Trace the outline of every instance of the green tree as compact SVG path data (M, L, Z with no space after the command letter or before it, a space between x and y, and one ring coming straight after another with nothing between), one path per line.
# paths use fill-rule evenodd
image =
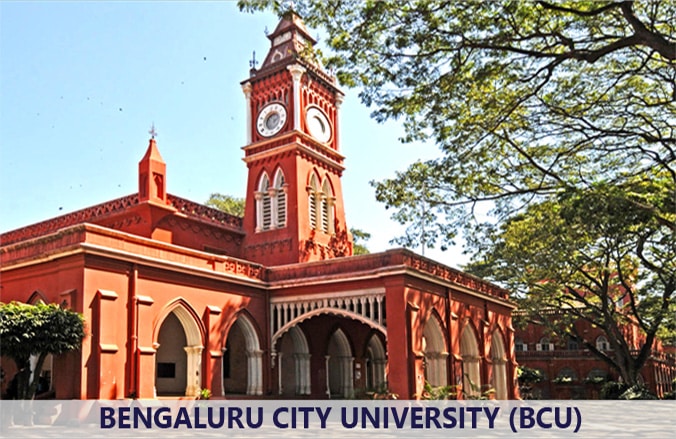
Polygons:
M676 3L672 1L464 2L437 0L394 1L310 0L296 2L298 11L309 26L323 29L330 54L324 60L344 85L360 88L361 102L373 108L375 120L402 119L406 132L403 141L434 141L442 151L437 159L415 164L393 178L374 183L378 200L395 209L394 219L414 227L401 240L413 246L436 245L453 239L457 231L464 231L477 262L469 268L514 287L536 304L588 310L576 318L587 318L604 325L611 334L624 322L635 318L650 340L670 326L669 309L673 310L676 189L676 50ZM632 291L627 311L612 311L610 286L603 283L613 281ZM614 365L631 381L645 359L647 346L638 356L626 355ZM285 6L274 0L240 0L240 8L249 11L271 8L280 11ZM490 215L488 224L477 224L476 207ZM615 333L612 337L618 346L625 342ZM551 216L565 210L566 217Z
M649 358L657 336L674 336L676 319L673 309L676 302L676 248L671 231L654 211L641 206L647 204L659 206L673 197L665 181L653 180L622 188L601 185L582 191L570 191L538 204L531 204L522 214L514 216L501 226L477 235L482 238L469 241L480 258L466 267L469 271L505 284L515 293L520 308L526 312L526 318L544 325L563 339L570 337L613 368L629 387L640 383L639 373ZM582 330L574 323L582 319L603 331L611 349L603 350L596 345L595 335ZM646 341L637 347L626 335L630 326L638 326ZM669 218L676 222L676 211Z
M360 229L354 228L350 228L350 232L353 237L353 254L358 255L369 254L370 252L364 243L365 241L370 240L371 234Z
M519 390L521 398L527 400L536 399L534 392L534 386L543 381L544 377L541 371L520 364L517 369L517 377L519 386Z
M599 182L621 183L655 168L676 184L675 154L676 86L676 5L673 1L617 2L584 1L551 3L543 1L462 2L438 0L378 0L299 0L295 6L308 25L322 29L327 34L322 42L332 53L324 59L327 67L333 68L342 84L361 88L360 97L365 104L373 107L376 120L402 119L406 130L404 141L434 140L442 150L440 158L426 162L425 191L434 202L430 206L440 221L422 221L441 228L433 232L442 240L454 236L448 233L448 224L459 230L474 218L472 209L483 200L495 203L494 215L502 220L527 203L557 193L562 189L590 187ZM421 212L419 198L407 196L410 183L418 178L419 163L395 177L375 184L379 200L403 212L400 221L408 221L406 210ZM240 8L249 12L269 8L281 13L288 3L274 0L239 0ZM427 229L415 239L426 245L433 230ZM419 222L419 216L412 216L410 222Z
M205 203L205 205L215 208L232 215L240 217L244 217L245 203L244 198L234 197L234 196L217 193L212 193L209 198Z
M37 388L41 371L46 357L50 354L57 355L79 349L85 335L84 328L84 320L82 315L71 310L63 309L54 303L48 305L41 303L34 305L15 302L5 304L0 303L0 344L2 348L2 355L13 359L19 371L16 377L18 399L30 399L34 398ZM37 357L35 369L31 371L30 360L33 355Z

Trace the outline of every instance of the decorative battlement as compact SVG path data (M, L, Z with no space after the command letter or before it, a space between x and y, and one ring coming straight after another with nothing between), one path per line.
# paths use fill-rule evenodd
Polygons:
M242 226L242 218L224 212L180 197L168 194L168 200L171 206L190 217L197 218L215 225L228 227L240 230Z
M223 255L218 255L158 241L92 224L77 224L43 236L0 247L0 259L3 269L10 269L30 263L37 263L40 258L54 259L77 253L98 254L113 258L149 264L155 266L165 266L175 270L196 270L203 274L208 272L244 278L261 283L265 276L265 268L259 264Z
M67 227L85 223L100 223L108 217L118 214L124 213L131 207L139 205L139 199L138 194L134 194L116 199L25 227L4 233L0 235L0 245L4 246L50 234ZM242 218L228 214L217 209L206 206L169 194L168 199L171 206L190 217L214 225L240 231L242 226ZM114 225L107 224L108 227L116 228Z
M331 259L323 261L272 267L268 269L268 282L281 282L318 277L329 278L333 275L339 276L346 273L357 275L367 272L373 273L387 271L398 268L404 270L409 269L441 279L477 292L478 292L509 301L508 291L488 282L461 271L436 262L416 254L406 249L395 249L384 252L353 257Z
M398 250L403 252L403 262L406 266L432 275L479 292L507 300L509 299L509 295L508 291L489 282L461 271L416 254L407 250Z
M64 215L37 223L32 225L4 233L0 235L0 245L6 245L34 238L52 233L63 228L83 223L99 220L113 214L124 212L128 208L139 204L139 199L138 194L134 194L123 197Z

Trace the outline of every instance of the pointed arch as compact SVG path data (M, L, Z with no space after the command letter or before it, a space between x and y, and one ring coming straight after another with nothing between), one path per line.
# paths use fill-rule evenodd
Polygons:
M496 399L503 400L508 399L507 368L506 370L507 357L503 334L498 328L492 333L491 342L491 357L493 373L492 377L493 381L493 387L495 390L495 395Z
M354 359L350 342L348 338L341 328L337 328L332 334L327 345L326 364L326 378L327 394L329 397L334 396L345 398L350 398L354 395L353 378L353 367Z
M197 314L189 303L184 298L177 298L168 304L160 314L154 330L153 338L156 349L156 371L155 376L156 394L159 380L163 378L164 368L163 364L174 364L174 372L178 363L180 371L185 370L185 396L198 396L201 389L202 379L201 375L202 363L202 352L204 348L204 328ZM175 362L163 362L165 356ZM172 325L170 316L178 322ZM183 383L183 377L172 377L179 380ZM174 331L168 334L164 334L164 330ZM176 332L182 330L182 335Z
M275 173L273 181L272 217L273 227L276 228L281 228L286 227L287 215L287 186L284 173L281 167L278 167Z
M604 335L601 335L596 338L595 345L597 350L602 351L606 351L610 350L610 346L608 340Z
M304 333L298 326L293 326L278 342L278 350L277 354L278 362L278 393L281 395L295 396L300 395L309 395L311 392L310 354L307 339Z
M444 386L448 385L448 371L447 362L448 356L447 343L445 335L444 326L436 312L431 312L423 328L423 338L422 342L425 365L425 379L433 386Z
M263 352L260 347L260 341L259 332L253 320L244 309L238 313L234 322L230 326L223 351L227 354L223 356L224 363L228 361L238 361L236 352L228 353L229 345L236 345L240 346L246 358L246 363L245 370L237 371L242 375L246 375L246 395L262 395L263 391ZM223 371L228 370L235 369L236 364L223 364Z
M266 231L270 229L272 225L272 202L270 186L270 180L267 172L263 171L258 181L257 190L254 195L254 197L256 204L256 232Z
M179 297L169 302L159 314L153 333L153 340L157 341L161 324L169 314L174 313L181 323L186 333L188 345L193 346L203 346L205 330L198 314L186 299Z
M463 386L463 390L465 398L475 398L480 396L481 390L480 355L478 338L474 329L469 321L462 330L460 342L460 353L462 360Z
M30 296L27 301L26 303L33 305L34 305L41 302L42 303L47 304L49 303L47 299L45 294L39 290L35 290Z
M365 368L366 388L370 390L374 390L378 391L382 390L387 381L385 373L387 360L386 351L383 343L377 333L374 332L368 340L366 347L366 352L364 356L366 360Z

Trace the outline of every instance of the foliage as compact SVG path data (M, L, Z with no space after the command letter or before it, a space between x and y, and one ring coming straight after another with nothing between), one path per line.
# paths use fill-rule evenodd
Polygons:
M464 400L487 400L495 393L494 389L490 388L481 392L481 388L466 376L468 380L471 391L466 390L460 385L456 385L434 386L427 381L426 380L420 398L422 400L455 400L461 393Z
M465 267L471 272L503 283L516 293L519 305L530 320L549 326L550 331L574 340L616 370L626 383L636 384L641 369L649 357L656 338L671 331L676 317L671 311L676 300L676 250L670 228L655 209L647 208L646 198L654 205L668 202L670 196L667 181L655 179L647 181L636 181L625 187L602 185L583 191L570 190L544 202L532 204L520 215L516 215L498 227L486 227L481 234L483 239L471 239L470 244L482 258ZM597 349L595 338L576 322L582 320L600 329L609 341L610 351ZM637 345L625 335L630 327L637 327L645 340ZM666 218L674 220L674 213Z
M458 386L453 385L441 386L433 386L426 380L420 399L425 400L453 400L457 399L458 391Z
M207 388L203 388L202 390L201 388L199 395L199 399L205 400L209 400L211 398L212 394L212 392Z
M658 398L642 385L637 384L631 385L624 383L611 381L604 384L601 388L601 399L612 400L620 399L621 400L653 400Z
M332 52L324 61L344 85L360 88L361 102L374 108L375 120L401 119L407 131L403 141L432 140L441 148L440 158L416 163L394 177L374 184L378 200L395 209L394 219L410 226L397 242L411 247L445 245L462 230L475 257L471 270L515 288L522 306L533 311L561 309L554 330L565 332L615 369L625 382L634 385L656 337L674 334L676 197L676 104L676 3L659 1L497 2L451 2L440 0L382 1L340 0L308 0L296 2L298 11L309 26L320 28L327 34L324 43ZM574 331L574 319L584 319L604 330L613 350L612 357ZM239 0L240 8L251 11L271 8L280 12L287 4L273 0ZM630 346L622 331L628 325L637 325L646 337L642 346ZM478 214L489 208L489 223L477 224Z
M584 383L589 384L602 384L606 382L607 378L603 376L595 376L593 377L588 377L584 379Z
M245 199L229 195L217 193L212 193L209 198L205 203L205 205L212 207L232 215L240 217L244 217L245 203Z
M40 303L33 305L15 302L0 305L0 344L2 348L2 355L13 359L19 371L16 376L17 394L17 399L32 399L35 395L39 381L40 373L46 356L50 354L56 355L79 349L85 335L84 328L84 320L82 314L61 307L55 304L48 304ZM37 356L37 361L34 372L30 368L30 356ZM34 378L30 381L31 373Z
M517 377L519 388L519 392L522 399L528 400L535 399L533 390L535 385L543 381L544 379L543 373L539 370L522 365L517 367Z
M363 242L370 240L371 234L360 229L354 228L350 228L350 232L353 238L353 254L358 255L369 254L370 252Z
M542 372L539 370L522 365L517 367L517 378L520 385L529 385L536 384L542 382L544 378Z
M387 384L388 383L384 383L379 386L379 388L372 392L367 392L369 399L376 400L397 400L399 397L399 395L391 392Z
M309 26L322 29L327 37L321 42L332 52L324 61L345 86L360 87L362 103L374 107L375 120L402 119L406 130L405 141L433 139L442 150L442 157L414 165L394 178L376 184L378 199L399 210L420 211L420 196L408 197L410 183L426 177L425 192L437 216L459 226L472 217L471 209L459 214L458 207L485 201L497 202L496 214L507 214L522 203L572 187L586 187L598 181L621 182L654 169L676 180L674 164L676 76L674 65L676 58L676 3L656 0L641 2L576 2L562 3L509 1L493 2L450 2L442 0L382 1L342 0L298 0L294 6ZM240 9L251 12L268 8L281 13L289 4L273 0L239 0ZM417 239L417 245L427 245L431 229ZM448 238L448 229L438 229L436 236ZM427 170L420 176L420 166Z
M573 377L569 376L556 376L552 381L553 383L558 384L569 384L573 382Z

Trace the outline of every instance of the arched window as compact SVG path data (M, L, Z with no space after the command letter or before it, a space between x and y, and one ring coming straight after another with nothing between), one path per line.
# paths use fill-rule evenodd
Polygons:
M333 213L334 209L334 199L332 190L328 180L326 178L322 184L321 205L321 230L330 234L334 233L334 217Z
M258 232L268 230L271 228L272 222L272 205L270 193L270 182L267 173L263 173L259 181L257 193L256 191L255 196L257 211L257 224L256 231Z
M273 189L274 194L273 213L274 228L282 228L286 226L287 201L286 192L286 184L284 175L280 167L277 171L275 175Z
M559 372L557 376L554 380L555 383L570 383L576 380L577 376L574 370L568 367L563 367Z
M596 348L601 351L606 351L610 349L609 343L606 337L604 336L599 336L596 340Z
M309 186L307 187L308 193L309 216L310 226L313 230L320 231L329 234L335 233L334 222L335 215L334 208L335 198L329 180L325 178L320 188L316 177L313 173L311 177Z
M539 343L536 346L536 350L539 351L553 351L554 347L553 343L551 343L549 338L548 337L545 337L541 338Z
M317 199L319 195L317 179L314 173L311 177L308 189L309 220L311 229L317 229Z
M585 382L595 384L600 384L608 380L608 375L607 371L599 369L592 369L585 380Z

